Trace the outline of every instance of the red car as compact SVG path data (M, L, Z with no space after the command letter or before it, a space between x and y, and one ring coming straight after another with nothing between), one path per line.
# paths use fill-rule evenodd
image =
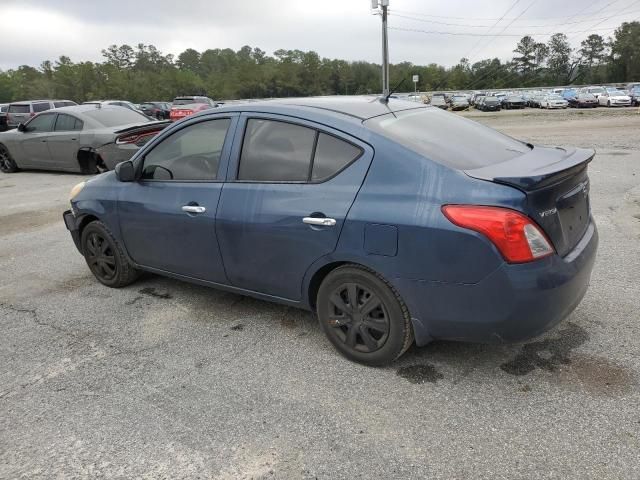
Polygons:
M210 98L203 96L184 96L180 97L176 97L173 102L170 113L170 121L176 121L193 114L205 110L217 107L219 105Z

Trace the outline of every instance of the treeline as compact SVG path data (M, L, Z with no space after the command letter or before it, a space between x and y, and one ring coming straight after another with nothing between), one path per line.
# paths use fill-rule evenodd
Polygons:
M367 62L321 58L315 51L277 50L272 56L260 49L246 46L237 51L230 49L186 50L176 57L164 54L152 45L139 44L134 48L128 45L113 45L102 51L104 62L75 62L63 55L56 62L45 61L38 67L24 65L7 71L0 71L0 102L39 98L61 98L79 101L103 98L126 99L136 102L148 100L170 100L176 95L205 94L217 99L252 98L375 93L380 91L380 65ZM405 62L390 66L392 87L405 78L404 90L412 90L411 75L420 75L418 87L420 91L476 89L640 81L640 22L624 22L608 40L597 34L590 35L578 48L573 48L565 34L557 33L546 42L536 42L532 36L525 36L515 45L513 58L505 63L497 58L483 60L472 64L464 57L456 66L448 68L435 64L420 66Z

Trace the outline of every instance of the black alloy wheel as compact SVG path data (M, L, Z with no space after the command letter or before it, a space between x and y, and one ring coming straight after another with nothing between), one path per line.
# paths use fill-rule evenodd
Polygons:
M334 330L334 335L349 348L362 352L369 353L377 351L383 346L389 335L389 317L380 298L364 286L358 283L343 283L333 290L329 297L329 324Z
M377 366L390 363L402 355L409 347L413 341L413 333L408 309L397 292L384 278L365 267L357 265L346 265L337 268L329 273L320 286L316 301L316 307L320 324L327 337L338 351L351 360L373 366Z
M11 156L8 150L5 146L0 144L0 171L7 173L13 173L19 170Z
M117 273L117 267L113 248L105 237L98 232L91 232L87 237L85 245L86 250L85 252L87 262L92 272L97 277L104 282L108 282L113 280Z
M83 229L81 239L82 252L91 271L98 281L107 286L115 288L123 287L135 281L139 273L130 262L115 238L104 224L99 221L93 221Z

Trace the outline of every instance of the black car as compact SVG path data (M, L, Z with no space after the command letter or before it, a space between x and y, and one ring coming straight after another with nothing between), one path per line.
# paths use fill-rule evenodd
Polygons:
M571 96L567 98L570 107L581 108L594 108L598 106L598 100L593 94L589 93L579 93L574 96Z
M502 100L502 108L509 109L523 109L526 107L526 103L523 97L518 95L509 95Z
M493 96L488 96L483 99L482 103L478 107L480 110L485 112L490 111L501 111L501 102L497 97Z
M145 102L140 105L141 110L147 115L155 118L159 120L169 119L170 115L171 107L168 102Z

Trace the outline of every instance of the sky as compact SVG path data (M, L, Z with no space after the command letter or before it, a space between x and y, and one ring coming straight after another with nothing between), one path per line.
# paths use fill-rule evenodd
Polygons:
M371 0L133 0L0 0L0 17L3 46L0 50L0 69L4 70L24 64L38 66L45 60L54 60L63 54L75 61L102 61L101 50L112 44L153 44L165 54L178 54L186 49L230 48L237 50L245 45L261 48L271 54L278 49L314 50L322 57L381 62L381 20L371 11ZM620 23L640 19L640 0L390 0L389 33L390 61L394 63L405 61L421 65L432 63L455 65L464 55L473 62L490 57L509 59L518 40L525 34L532 34L537 41L546 41L552 33L565 32L575 47L591 32L609 36Z

